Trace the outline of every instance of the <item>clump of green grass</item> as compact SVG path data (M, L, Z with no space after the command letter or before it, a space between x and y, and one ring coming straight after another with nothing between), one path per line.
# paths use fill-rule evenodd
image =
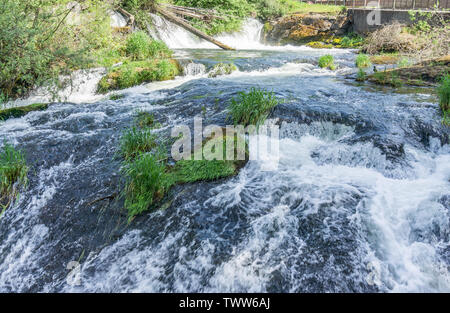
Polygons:
M146 128L144 127L153 128L155 125L155 119L154 114L144 111L139 111L136 113L135 124L141 128Z
M446 74L448 75L443 76L441 80L440 84L437 89L437 91L439 98L439 102L440 108L443 114L443 123L448 126L450 126L450 74Z
M134 62L135 61L145 60L149 58L171 58L172 54L171 50L166 46L164 42L154 40L148 36L148 34L142 31L138 31L129 36L127 40L125 48L127 56L131 58Z
M367 76L364 70L360 68L357 74L356 80L361 82L366 80Z
M384 71L380 72L377 72L372 75L373 78L376 83L380 84L389 85L393 87L401 87L403 84L402 80L401 80L395 72L389 71Z
M157 137L152 133L150 128L142 128L131 127L130 129L126 130L120 140L120 151L125 160L130 161L134 159L141 154L147 152L151 151L157 144Z
M264 89L254 88L254 87L248 92L240 92L236 98L233 98L231 103L229 106L229 114L235 125L241 124L245 126L252 125L258 126L264 123L273 108L279 104L279 101L273 92L268 91Z
M125 206L128 211L129 217L131 218L145 211L153 204L163 198L171 183L167 178L166 170L166 166L159 154L146 153L141 155L133 162L126 163L123 169L126 179L125 195L126 193Z
M194 160L195 151L190 159L177 161L175 165L169 165L167 161L167 149L161 145L159 146L145 147L145 152L139 151L134 158L125 158L126 154L122 153L125 159L122 171L125 176L125 181L126 185L124 190L125 200L125 207L128 211L129 219L149 209L153 208L160 202L173 186L177 184L190 183L200 181L209 181L234 175L237 173L238 169L245 165L249 153L246 149L244 160L207 160L203 158L200 160ZM217 144L224 144L224 157L226 152L226 140L235 140L224 136L222 141ZM210 138L203 143L202 150L211 140L215 140L218 138ZM123 137L130 137L128 130ZM236 140L233 145L236 150L237 145Z
M358 54L358 56L356 58L355 63L356 65L359 69L366 68L370 67L372 64L368 55L364 54Z
M328 68L331 70L335 70L336 68L336 67L334 63L334 58L332 55L326 54L328 55L321 56L318 61L318 63L319 67L324 68Z
M15 149L12 145L5 143L0 152L0 203L5 209L17 195L20 186L25 186L28 181L27 177L29 169L26 162L23 152Z

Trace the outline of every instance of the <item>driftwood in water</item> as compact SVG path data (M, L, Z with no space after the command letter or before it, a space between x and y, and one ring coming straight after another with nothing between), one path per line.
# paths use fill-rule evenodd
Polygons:
M162 9L160 6L156 5L154 8L156 12L160 13L163 16L170 21L179 26L196 35L201 38L206 40L212 43L225 50L236 50L218 41L212 37L206 34L192 26L184 20L183 19L178 17L170 11Z

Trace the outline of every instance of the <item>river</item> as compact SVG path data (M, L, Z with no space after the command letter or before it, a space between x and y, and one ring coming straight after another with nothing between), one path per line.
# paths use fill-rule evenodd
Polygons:
M54 103L45 111L33 112L21 118L10 119L0 124L0 135L25 151L31 168L29 187L20 196L17 205L7 210L0 219L0 292L450 292L450 158L449 129L441 125L436 97L427 89L377 87L354 82L356 53L343 49L320 50L303 47L268 47L258 41L262 26L258 21L249 21L241 33L219 37L223 41L236 47L238 51L223 51L199 41L172 25L159 25L152 33L167 42L184 65L188 75L169 82L155 83L122 91L124 97L115 101L97 97L87 101L93 83L66 102ZM226 109L233 95L253 87L268 88L285 100L271 113L270 120L280 125L280 158L278 170L262 171L260 161L249 161L236 177L215 181L176 186L161 210L143 214L128 224L121 197L108 197L120 193L123 185L117 153L118 141L123 130L131 125L136 110L151 111L163 126L157 131L166 135L173 126L192 123L194 116L204 116L203 124L226 125ZM240 69L227 77L207 78L207 69L219 62L233 62ZM328 53L334 55L338 70L319 69L317 57Z

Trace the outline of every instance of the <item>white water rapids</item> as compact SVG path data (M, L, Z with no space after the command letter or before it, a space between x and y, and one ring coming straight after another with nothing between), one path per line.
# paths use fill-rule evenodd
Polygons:
M67 94L68 103L55 103L46 111L33 112L21 118L7 120L0 125L0 136L23 148L32 161L33 173L29 190L22 194L16 206L7 210L0 220L0 291L121 292L450 292L450 145L441 143L439 134L445 134L436 120L437 105L429 95L403 94L353 85L339 76L354 71L354 54L348 50L320 50L303 47L268 47L260 42L262 23L249 19L241 32L216 37L227 44L246 51L223 52L207 42L198 39L181 28L154 16L157 27L149 32L155 37L165 41L184 60L185 76L166 82L158 82L121 91L126 97L115 102L94 94L97 77L94 72L91 80L80 80L76 93ZM280 122L281 137L276 139L280 147L279 168L272 171L261 171L263 161L251 161L234 177L221 181L179 186L166 209L145 213L116 236L118 221L124 212L112 213L115 204L104 207L88 206L93 200L112 193L119 185L116 149L122 130L129 126L137 109L152 112L163 125L161 132L179 124L189 123L194 116L204 114L213 122L223 121L229 100L239 92L255 86L272 89L285 100L274 114L272 122ZM212 79L207 77L207 67L221 60L235 62L240 69L233 74ZM318 56L333 53L340 68L336 72L318 68L314 62ZM81 284L67 283L68 262L81 261L77 276Z

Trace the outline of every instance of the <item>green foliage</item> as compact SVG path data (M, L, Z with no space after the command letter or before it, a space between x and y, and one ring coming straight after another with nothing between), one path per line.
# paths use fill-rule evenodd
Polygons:
M367 76L365 72L362 68L360 68L357 74L356 80L358 81L362 81L361 82L366 80L367 77L365 76Z
M138 31L130 35L127 40L126 45L126 50L127 56L131 58L131 60L136 61L140 61L145 60L151 58L170 58L172 55L172 51L166 46L164 42L151 39L148 34L142 31Z
M25 106L8 108L6 109L0 110L0 120L5 120L11 118L16 118L21 117L32 111L37 111L44 110L48 108L48 104L35 103L37 104L33 104Z
M125 96L122 94L113 94L109 96L109 100L115 101L118 100L122 99Z
M27 179L28 169L24 155L21 151L17 150L11 145L5 142L0 152L0 205L6 208L16 196L20 187L26 185L28 181Z
M214 180L230 176L235 174L236 170L235 166L233 161L217 160L206 160L181 160L177 162L172 174L175 180L179 183L189 183L199 181L207 181Z
M168 165L167 160L166 149L163 145L155 146L151 149L145 148L146 152L139 152L135 158L126 158L124 162L122 171L125 177L125 181L126 185L124 190L125 198L125 206L128 211L130 219L139 214L157 205L165 196L172 186L176 184L190 183L198 181L208 181L231 176L236 174L237 170L244 165L246 161L206 160L207 159L195 160L192 158L188 160L179 160L174 166ZM127 131L122 137L130 137ZM248 160L248 151L245 152ZM226 138L222 143L226 144ZM204 144L208 143L208 139Z
M334 58L332 55L326 54L328 55L321 56L318 61L318 63L319 67L324 68L329 68L330 70L334 70L336 67L334 63Z
M112 90L116 90L128 88L148 82L157 81L161 81L173 79L181 72L178 64L176 61L163 59L162 60L152 59L153 60L144 61L126 62L120 66L116 67L108 74L101 79L98 85L98 92L105 93Z
M404 57L402 57L398 60L397 65L397 66L401 68L410 66L411 64L411 63L408 58Z
M132 127L126 131L121 138L120 143L120 151L125 160L130 161L134 159L141 154L147 152L151 151L157 144L156 140L156 136L152 133L151 129L146 127L141 129L141 128Z
M155 119L154 115L148 112L142 111L138 111L136 115L135 124L141 128L149 127L153 128L155 125Z
M170 183L167 179L166 170L166 166L161 156L157 154L146 153L141 155L133 162L125 163L123 170L126 180L125 194L126 194L125 204L130 218L143 212L150 208L150 206L164 197L164 195L170 186Z
M364 41L364 38L355 33L351 33L341 39L340 43L340 47L343 48L357 48L363 45Z
M450 74L446 74L448 75L443 76L441 80L440 84L437 89L437 91L440 101L440 107L442 111L442 112L446 112L446 114L450 114Z
M64 22L70 12L65 5L70 1L56 0L35 0L31 1L1 0L0 5L0 63L0 88L5 98L12 98L26 96L32 88L47 85L53 86L58 80L59 75L66 74L71 70L79 67L86 63L84 43L74 46L70 46L70 39L73 34ZM90 5L96 1L91 0L86 3Z
M390 71L385 71L381 72L377 72L372 75L374 81L378 83L378 84L389 85L393 87L401 87L403 84L402 80L399 78L397 73Z
M358 54L358 55L355 62L356 65L359 69L366 68L370 67L372 64L368 55L364 54Z
M237 70L237 68L234 64L230 63L217 63L219 64L215 64L211 70L208 75L208 77L213 78L223 75L228 75Z
M229 106L229 114L235 125L240 124L245 126L252 125L258 126L264 123L273 108L279 104L279 102L274 93L263 89L258 89L253 87L248 93L244 92L240 92L236 98L233 98L231 103Z

